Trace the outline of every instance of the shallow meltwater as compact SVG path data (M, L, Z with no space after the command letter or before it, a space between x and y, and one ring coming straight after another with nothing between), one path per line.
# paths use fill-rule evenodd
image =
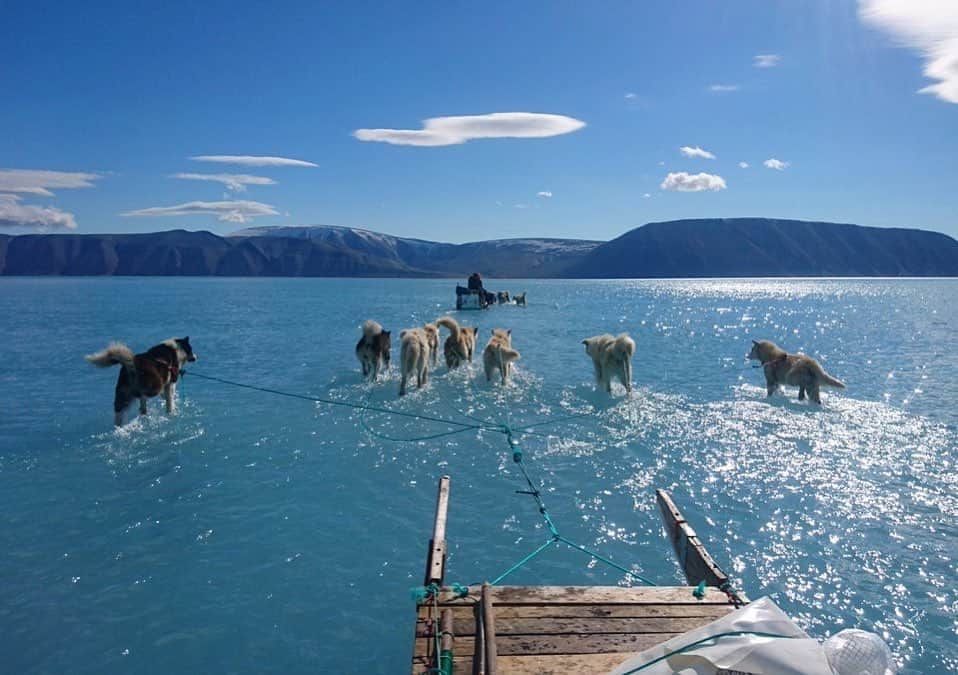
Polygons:
M452 476L447 582L471 583L495 578L551 537L511 456L510 431L561 535L661 584L684 583L660 525L653 490L666 487L737 588L752 598L769 595L806 630L820 639L850 626L876 631L889 643L905 673L957 672L958 412L958 282L931 280L488 281L491 290L527 291L528 307L498 306L484 312L450 312L464 325L480 325L480 349L493 328L510 328L519 357L509 386L486 382L479 359L457 371L435 368L426 387L399 398L398 341L393 344L393 366L377 384L363 383L353 352L362 320L372 317L396 333L448 313L455 299L449 281L258 279L2 279L0 312L16 317L10 357L21 366L0 376L0 499L5 518L0 593L1 657L11 672L323 671L392 673L408 667L413 632L411 588L420 584L438 476ZM150 415L111 429L114 372L90 368L81 357L117 338L140 350L174 334L189 334L200 359L183 378L177 416L168 419L159 400L151 402ZM797 401L795 387L766 399L763 375L744 359L753 338L817 357L848 389L823 389L823 406ZM508 576L514 584L632 584L626 575L569 546L556 545ZM626 330L635 340L634 391L597 392L581 339ZM289 397L190 376L205 375L303 396ZM159 308L145 319L137 306ZM167 298L190 298L176 307Z

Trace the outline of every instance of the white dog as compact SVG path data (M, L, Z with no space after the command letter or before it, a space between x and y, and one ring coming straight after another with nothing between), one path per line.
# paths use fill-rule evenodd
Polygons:
M401 373L400 396L405 396L407 381L415 373L418 389L426 384L428 377L428 368L431 355L430 336L424 328L416 328L400 331L401 346L400 359Z
M628 392L632 392L632 369L631 360L635 351L635 343L625 332L617 336L607 334L591 337L582 341L585 346L586 352L593 360L597 385L611 394L612 378L618 378Z
M504 386L511 371L512 363L520 358L520 353L511 347L511 330L499 329L493 329L492 334L483 352L483 360L485 373L487 381L491 381L493 371L498 370L500 374L502 383Z

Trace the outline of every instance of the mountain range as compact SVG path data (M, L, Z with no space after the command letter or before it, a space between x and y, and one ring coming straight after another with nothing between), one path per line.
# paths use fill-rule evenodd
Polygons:
M260 227L244 229L225 237L202 231L176 230L145 234L58 234L0 235L0 275L352 276L464 277L475 270L490 278L601 278L797 276L958 276L958 240L940 233L914 229L862 227L858 225L758 218L680 220L645 224L607 242L548 238L505 239L455 244L392 236L362 229L331 226Z

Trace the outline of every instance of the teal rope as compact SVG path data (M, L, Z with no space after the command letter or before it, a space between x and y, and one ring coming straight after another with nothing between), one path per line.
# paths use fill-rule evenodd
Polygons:
M366 420L366 413L369 408L368 403L371 392L370 391L365 400L359 416L359 421L362 428L370 434L381 439L396 442L418 442L431 440L475 430L483 428L476 425L471 425L452 430L419 436L411 437L405 437L393 436L377 430L371 427Z
M621 571L629 576L639 580L651 586L656 586L656 583L604 557L599 554L569 540L560 535L556 538L562 542L587 554L616 569Z
M562 536L555 525L542 499L540 490L536 487L524 465L522 449L514 439L512 429L507 425L502 425L502 431L506 434L508 442L512 451L514 463L518 466L526 482L529 489L518 492L532 496L545 523L552 535L552 538L514 565L490 584L495 585L504 578L532 560L554 543L561 542L587 554L596 559L624 573L628 576L650 585L655 586L654 582L608 559L601 555Z
M557 539L553 538L547 541L514 565L490 582L491 587L498 584L506 577L522 567L536 557L550 546L556 543Z
M360 410L360 423L367 432L382 439L397 442L415 442L435 439L474 430L496 431L505 435L512 451L513 460L518 466L530 490L519 492L531 495L536 502L540 513L551 534L552 538L491 582L494 585L535 558L546 549L559 541L585 553L631 577L650 585L656 585L652 581L560 535L542 499L541 494L529 475L522 461L522 449L513 437L514 429L508 424L492 424L457 410L461 414L480 423L474 424L368 405L368 399L361 404L357 404L290 392L237 382L190 371L192 376L241 388L297 399ZM455 426L460 428L418 437L394 437L372 429L365 421L366 411L379 412L403 417ZM578 413L519 427L519 433L542 434L526 430L551 424L557 424L573 419L590 416L592 413ZM427 593L435 595L439 589L422 589ZM186 375L185 369L180 375Z
M189 373L192 377L196 377L229 385L261 392L331 405L363 410L364 408L374 412L381 412L399 416L468 428L477 428L476 425L469 424L453 420L444 419L430 416L404 412L391 409L358 404L289 392L237 382L198 373L190 369ZM187 371L180 371L185 375Z
M717 640L726 637L735 637L749 635L759 637L792 639L796 639L795 636L791 636L757 631L733 631L721 633L698 640L666 654L627 672L623 675L631 675L647 668L671 657L688 651L704 643Z

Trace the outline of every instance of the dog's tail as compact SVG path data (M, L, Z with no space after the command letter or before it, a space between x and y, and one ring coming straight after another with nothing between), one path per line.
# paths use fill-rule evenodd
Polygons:
M509 347L497 346L496 351L500 366L504 366L506 363L517 360L520 358L519 352Z
M451 316L443 316L436 320L436 325L447 328L450 332L451 336L455 342L458 342L461 328L457 322Z
M130 348L121 342L113 342L105 349L94 354L86 355L85 360L98 367L110 367L114 365L120 364L124 367L131 369L134 367L134 354Z
M365 338L369 339L383 332L383 327L377 322L373 320L365 320L362 326L363 334Z
M815 363L814 366L816 378L822 386L823 385L844 389L846 386L843 382L831 376L822 368L820 364Z

